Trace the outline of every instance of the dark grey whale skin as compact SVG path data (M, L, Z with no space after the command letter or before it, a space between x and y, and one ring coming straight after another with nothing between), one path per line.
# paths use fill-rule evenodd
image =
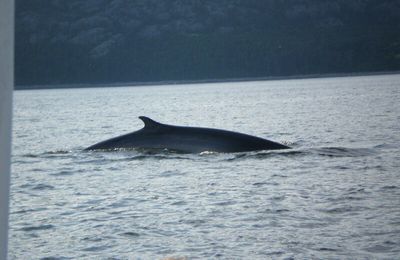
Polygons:
M231 131L217 129L198 127L189 127L168 125L159 123L145 116L138 117L144 122L145 126L141 129L137 131L97 143L84 150L107 150L136 148L143 149L164 149L186 153L200 153L205 151L227 153L263 150L287 149L291 147L261 138L249 135Z

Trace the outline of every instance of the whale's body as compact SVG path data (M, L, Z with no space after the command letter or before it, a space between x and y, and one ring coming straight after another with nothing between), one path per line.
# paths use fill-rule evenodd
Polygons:
M100 142L85 149L86 150L106 150L138 148L141 149L164 149L181 152L190 153L199 153L207 151L212 152L221 152L225 153L264 150L287 149L287 146L261 138L249 135L226 130L198 127L189 127L168 125L159 123L147 117L141 116L140 119L144 122L145 126L140 130L104 141Z

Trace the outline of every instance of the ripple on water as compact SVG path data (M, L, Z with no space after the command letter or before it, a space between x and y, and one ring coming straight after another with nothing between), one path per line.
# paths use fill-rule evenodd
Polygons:
M67 151L62 150L58 151L50 151L38 154L37 156L41 158L50 159L68 159L73 158L79 155L77 154L73 154L72 151Z
M38 190L53 190L55 187L51 185L47 184L39 183L41 184L25 184L20 186L21 189L25 189Z
M385 190L383 191L390 190L394 190L399 189L399 187L395 185L388 185L381 187L381 190Z
M53 225L49 224L43 224L45 225L32 226L28 226L21 228L20 229L20 230L25 232L38 231L53 229L56 228Z
M11 212L9 213L12 214L25 214L34 212L43 211L47 210L47 208L41 207L37 207L33 208L28 208L30 209L26 208L24 209Z
M310 81L306 84L288 88L291 83L287 81L272 90L267 85L256 89L257 95L248 88L227 88L225 94L228 102L232 101L232 107L212 99L219 87L215 85L206 96L193 95L192 88L151 92L157 88L125 89L67 90L72 95L65 95L65 91L17 92L16 97L25 97L17 102L24 115L17 111L15 132L27 134L37 141L27 148L28 140L21 136L15 141L11 197L10 231L10 254L17 259L70 259L114 259L128 259L132 258L159 259L169 255L188 255L188 259L276 259L325 259L350 258L397 259L400 254L398 205L400 190L397 173L399 140L393 120L400 118L398 109L389 115L385 106L395 107L397 99L386 93L399 93L398 77L392 89L381 88L381 78L370 88L363 86L349 94L353 81L343 87L341 79L332 89L323 84L307 89ZM119 114L127 108L131 109L129 113L164 111L157 116L175 118L188 123L202 119L204 124L229 126L232 114L244 116L251 115L253 119L237 124L260 133L269 130L278 134L271 139L296 139L290 145L293 149L224 154L220 153L182 154L170 151L136 151L82 152L81 147L61 149L75 144L80 145L100 134L101 125L118 125L127 130L132 126L124 120L132 116ZM21 117L31 117L36 98L43 125L34 125L21 121ZM182 101L197 101L179 104L179 111L186 111L188 115L169 111L171 96ZM216 115L229 106L227 116L209 117L198 107L207 107L207 111ZM112 96L113 109L106 111L103 106ZM104 100L97 95L105 90L110 93ZM55 128L63 132L65 139L55 135ZM269 101L260 107L254 98ZM375 101L373 110L367 110L370 99ZM383 115L376 121L370 112ZM321 102L310 102L316 94ZM48 123L56 127L51 130L44 128ZM241 104L239 111L235 105L240 98ZM270 98L275 91L278 98ZM348 107L349 98L354 106ZM360 133L359 125L365 126ZM145 107L153 103L150 110Z
M321 247L319 248L318 248L315 250L320 251L331 252L335 252L339 251L339 249L328 247Z
M140 234L136 232L130 231L126 232L120 234L123 236L134 238L140 237Z
M39 259L42 260L65 260L74 259L73 257L69 257L57 256L48 256L50 257L44 257Z
M224 161L229 161L229 162L241 160L254 159L266 159L280 157L294 157L307 155L308 151L295 150L291 149L288 149L284 150L280 150L260 151L250 152L236 153L229 157L230 158L225 158Z
M101 245L97 246L92 246L81 249L82 251L91 252L98 252L103 251L105 250L114 247L111 245Z
M277 186L281 185L277 182L256 182L252 184L252 185L256 187L269 186Z
M75 174L75 173L84 172L83 170L62 170L60 171L55 173L51 173L48 175L55 176L69 176Z
M369 156L375 154L375 153L374 149L366 148L356 148L336 147L322 147L324 148L319 148L311 149L310 151L317 154L321 156L334 157L358 157Z
M175 171L167 170L169 171L165 171L160 174L160 177L163 177L168 178L170 177L183 176L187 174L184 172L179 171Z
M319 210L322 212L324 212L330 214L352 214L356 213L370 209L369 207L356 206L352 206L347 205L343 206L342 206L325 209L326 208Z
M370 247L365 247L364 250L371 253L382 253L389 252L397 248L394 246L386 245L376 244L378 245L368 246Z
M184 160L215 159L225 161L232 161L243 160L251 158L256 159L265 159L279 157L292 157L307 156L311 154L316 154L320 156L335 157L355 157L368 156L375 153L375 149L365 148L330 147L323 147L321 148L296 148L281 150L260 151L232 153L228 154L222 153L211 152L196 154L183 154L179 152L167 150L162 150L126 149L105 150L99 151L88 151L89 154L95 154L98 158L89 158L78 163L83 164L93 164L91 163L103 164L120 161L151 160ZM124 158L107 158L108 155L124 155Z
M185 201L181 200L182 201L176 201L171 203L170 205L177 206L183 206L189 204Z

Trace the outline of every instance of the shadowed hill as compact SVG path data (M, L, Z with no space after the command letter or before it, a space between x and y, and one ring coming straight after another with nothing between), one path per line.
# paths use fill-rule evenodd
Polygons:
M263 0L179 0L169 1L147 0L73 0L65 1L17 0L16 21L16 84L25 86L47 84L98 83L194 80L303 75L312 74L391 71L400 69L400 1L394 0L371 0L357 1L335 0Z

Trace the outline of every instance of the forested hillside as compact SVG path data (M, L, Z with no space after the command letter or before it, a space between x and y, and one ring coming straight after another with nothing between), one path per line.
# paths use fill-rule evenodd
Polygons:
M99 83L194 80L303 75L312 74L391 71L400 70L400 0L194 0L49 0L17 0L15 41L16 47L16 85L22 86L50 84Z

